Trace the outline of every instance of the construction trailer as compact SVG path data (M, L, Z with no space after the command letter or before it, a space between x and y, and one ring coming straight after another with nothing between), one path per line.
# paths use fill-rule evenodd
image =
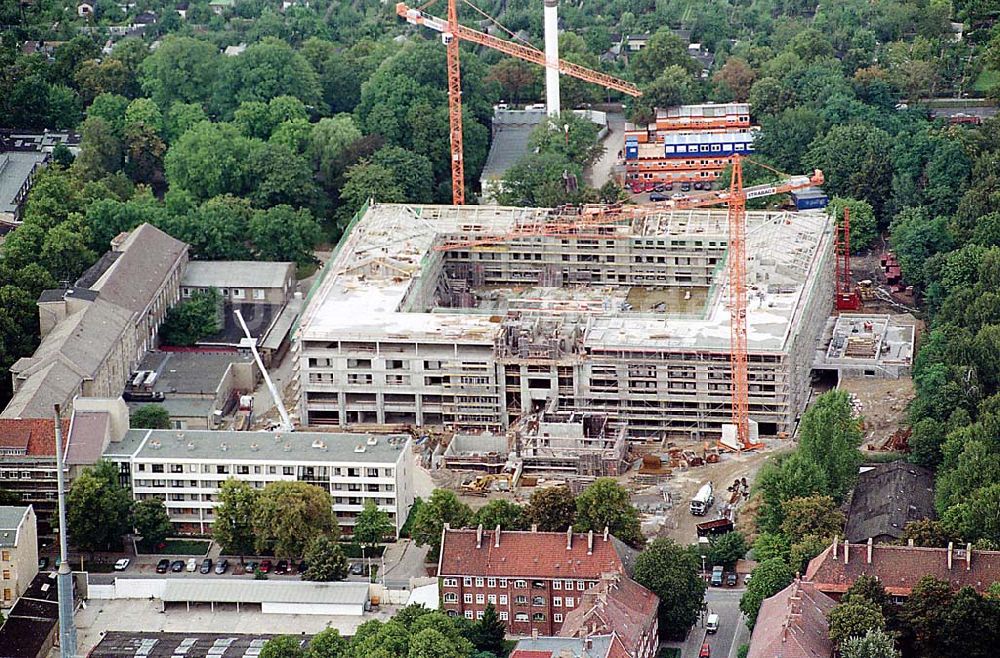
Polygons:
M543 224L555 216L551 209L374 204L361 210L317 280L301 318L294 350L302 423L346 427L377 424L441 426L463 432L505 432L521 418L547 410L603 415L626 427L629 439L718 439L732 418L727 256L727 213L723 210L666 210L638 217L609 233L530 235L492 244L473 244L480 237L513 234L523 224ZM806 403L812 358L833 300L833 229L826 212L747 211L747 239L749 412L762 437L790 431ZM472 242L467 248L438 249L443 243Z

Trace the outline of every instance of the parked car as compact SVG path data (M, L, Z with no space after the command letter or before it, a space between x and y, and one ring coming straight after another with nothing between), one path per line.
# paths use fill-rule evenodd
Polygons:
M738 583L738 577L735 572L731 572L726 575L726 585L730 587L735 587Z
M666 194L659 192L654 192L649 195L649 202L660 202L668 200L668 198Z
M743 581L743 585L746 586L751 582L752 573L748 573L744 575Z
M691 190L691 184L688 182L682 182L681 185L680 190L683 192L687 192Z
M289 562L283 559L278 561L273 572L277 575L283 575L289 573Z
M38 564L38 569L41 571L47 570L49 565L49 557L40 557Z
M672 191L674 187L674 184L672 183L668 183L664 185L666 191Z
M130 558L121 558L115 562L114 566L114 570L119 571L123 571L129 567L130 563Z
M245 561L244 566L245 572L252 573L256 571L258 567L258 563L255 561Z
M298 563L297 568L297 573L299 574L303 574L308 569L307 564L305 560L303 560Z
M205 558L202 562L199 570L201 574L208 574L212 572L213 562L210 558Z
M197 559L192 557L187 560L186 567L186 571L191 573L195 572L198 566Z
M156 569L156 573L163 574L167 573L171 566L171 561L165 558L158 561Z
M214 573L220 575L226 573L229 567L229 563L227 559L220 559L216 564L215 568Z
M350 574L355 575L363 575L364 571L363 564L359 562L355 562L350 564Z
M695 182L692 187L696 190L700 190L703 188L703 184L700 182Z
M710 584L713 586L722 586L723 582L724 572L723 567L719 566L713 567Z
M258 568L261 572L265 574L271 572L272 568L272 564L270 560L262 560Z
M670 199L676 201L685 200L689 198L689 195L681 193L674 193L670 195Z
M719 614L713 613L707 616L706 624L705 628L707 633L712 634L717 632L719 627Z
M708 642L704 642L702 646L699 653L699 658L710 658L711 652L710 646Z
M184 561L180 560L176 560L171 563L170 568L171 572L178 573L183 571L185 566Z

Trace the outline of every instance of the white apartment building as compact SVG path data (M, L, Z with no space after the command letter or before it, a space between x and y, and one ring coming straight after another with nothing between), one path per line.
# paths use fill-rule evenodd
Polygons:
M36 520L34 509L30 506L0 506L0 608L11 607L23 592L28 588L38 571L38 554Z
M258 490L275 481L301 481L321 487L333 496L335 514L343 534L352 535L355 519L369 499L389 514L398 535L414 501L412 478L415 469L410 436L312 432L249 432L194 430L158 430L132 429L120 441L110 443L103 456L120 465L124 481L129 483L136 500L157 497L164 500L170 518L179 533L205 534L211 531L220 485L229 478L242 479Z

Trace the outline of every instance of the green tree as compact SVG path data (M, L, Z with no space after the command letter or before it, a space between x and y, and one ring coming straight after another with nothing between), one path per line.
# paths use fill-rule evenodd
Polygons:
M287 635L280 635L270 639L265 642L260 651L259 658L305 658L306 654L301 645L301 640L295 637Z
M588 531L601 532L607 527L614 536L630 545L638 547L645 542L639 523L638 510L632 505L629 493L612 478L599 478L576 497L577 512L574 528L579 531Z
M173 143L183 135L187 130L200 123L209 119L200 104L176 102L169 107L164 122L165 126L164 133L168 143Z
M374 164L366 160L348 168L345 177L346 181L340 193L342 201L350 213L359 210L370 198L382 203L400 203L405 201L405 191L396 179L394 171L387 166Z
M530 525L537 526L538 531L551 532L561 532L572 526L575 520L577 507L575 497L567 486L555 486L537 489L533 492L525 511L526 520Z
M908 523L904 526L901 540L908 543L911 539L916 547L946 548L949 542L954 542L958 543L958 539L942 521L929 519L919 519Z
M840 657L845 658L900 658L900 653L896 648L893 636L880 629L873 629L866 632L863 636L846 638L840 645Z
M251 219L256 213L247 199L230 195L224 195L211 198L200 205L193 211L172 214L166 222L166 230L173 236L188 243L194 258L208 260L247 260L253 256L250 248L249 229Z
M853 637L861 637L874 630L885 630L885 620L879 607L862 598L856 599L852 598L831 609L828 614L830 640L839 648L846 639Z
M166 539L172 532L173 528L163 500L159 498L149 498L137 502L134 507L133 520L136 533L142 537L144 544L148 547L156 547Z
M636 559L633 575L634 579L659 597L659 633L666 638L683 638L698 617L706 587L705 581L699 575L700 565L693 554L668 538L658 538L651 542Z
M740 610L746 615L748 626L752 629L756 622L759 611L764 600L779 592L792 582L793 574L786 562L777 558L773 558L758 564L752 572L752 577L739 603Z
M294 261L300 264L307 264L315 261L313 251L321 236L321 229L307 209L296 210L287 205L278 205L265 210L259 211L252 216L249 223L249 235L258 258L262 260L283 261Z
M890 135L880 128L862 124L835 126L814 141L803 161L808 167L823 169L825 176L825 188L837 196L867 201L874 208L876 216L880 216L885 209L887 197L885 191L891 187L893 170L891 162L885 155L891 151L892 141Z
M370 160L372 165L385 167L392 171L395 178L402 190L406 201L413 203L429 203L433 201L432 191L426 182L433 179L432 165L426 156L408 151L400 147L388 145L381 148L373 154Z
M232 124L213 124L206 121L196 124L183 133L167 153L164 159L165 171L168 182L190 192L196 199L203 200L226 193L241 194L247 186L247 163L251 150L251 142L240 134Z
M790 548L788 561L792 569L799 573L805 573L810 561L830 546L831 538L815 535L806 535L797 541L793 542Z
M849 209L851 249L853 253L859 252L872 245L877 236L877 224L873 208L870 204L865 201L835 197L830 202L828 210L839 227L843 222L845 208Z
M97 180L121 169L123 161L123 147L119 138L114 133L112 126L99 117L90 117L85 120L81 129L80 152L74 162L73 168L83 180Z
M245 52L231 61L223 73L216 104L223 108L232 108L246 101L267 102L279 96L295 97L307 106L317 106L321 101L321 89L317 75L307 59L282 40L271 37L267 37L247 48Z
M158 135L162 133L164 126L164 121L161 110L151 99L141 98L132 101L127 107L124 114L124 133L127 135L130 129L135 129L139 124L151 130Z
M97 118L103 120L110 128L113 134L119 138L124 137L124 122L125 112L129 104L129 100L123 96L111 93L103 93L96 96L86 111L86 118Z
M854 484L863 457L858 450L862 439L860 419L853 417L850 399L846 392L837 390L820 395L811 407L803 414L800 426L799 452L806 458L820 466L825 475L829 493L836 499L840 499Z
M276 555L293 557L302 555L316 536L328 536L335 541L339 536L339 528L333 514L331 496L327 491L314 485L296 481L278 481L269 483L262 490L253 514L253 526L256 537L256 547L260 552L271 548Z
M901 617L913 633L915 655L942 655L945 643L946 618L953 601L953 594L949 584L928 575L919 580L902 606Z
M253 552L256 538L253 523L253 515L258 503L260 493L244 481L229 477L219 486L218 503L215 507L215 521L212 526L213 539L221 546L224 553L235 554L242 556Z
M170 417L168 412L162 405L156 404L147 404L133 411L130 415L130 428L166 429L170 429Z
M429 559L436 560L439 555L442 533L445 524L449 524L453 528L461 528L467 526L473 518L473 513L467 504L461 502L453 492L443 489L435 489L431 496L420 508L414 521L412 536L416 544L430 546Z
M40 264L57 279L64 280L74 280L88 267L96 260L96 254L90 250L87 244L87 235L72 221L66 221L49 230L44 239L39 257Z
M536 68L524 61L510 57L505 57L491 67L487 80L495 82L500 88L500 99L508 100L515 105L519 105L523 98L535 99L540 91L540 76Z
M166 108L177 102L204 105L211 97L219 71L221 57L216 47L209 42L185 36L170 35L163 39L159 47L143 61L139 68L141 86L159 107Z
M131 529L133 501L130 492L121 486L117 465L103 460L85 469L74 481L67 496L67 522L69 537L75 546L88 551L113 549L120 546L122 538Z
M246 174L250 188L247 195L255 206L261 208L271 208L282 204L299 207L313 205L318 195L318 190L315 185L312 172L305 158L282 144L273 141L265 144L254 144L246 164Z
M189 299L181 302L169 309L160 330L160 338L165 345L190 346L220 330L219 313L221 297L216 289L194 292Z
M533 129L529 137L529 149L542 153L556 154L569 161L586 165L592 164L603 152L604 148L597 138L599 129L597 125L588 119L566 111L557 117L549 117Z
M629 66L638 82L649 82L655 80L663 71L672 66L677 66L693 74L697 65L688 54L686 44L668 28L664 27L660 29L650 38L646 47L630 57Z
M483 617L475 622L470 630L469 638L477 650L481 652L487 652L495 656L502 656L506 654L505 647L506 624L499 617L493 603L488 603L484 611Z
M348 147L363 136L352 116L348 114L338 114L332 117L323 118L313 125L306 154L327 190L330 184L343 173L343 157Z
M306 652L306 658L346 658L348 655L348 640L342 637L337 629L331 627L324 630L313 636L308 645Z
M975 541L986 540L995 545L1000 545L1000 481L989 486L977 489L962 502L949 508L945 513L943 520L945 526L961 537L968 541Z
M525 511L523 507L513 502L503 499L494 499L476 511L473 520L474 525L481 525L488 530L498 527L504 530L524 530L526 526L525 519Z
M793 106L771 115L765 115L761 120L762 128L755 138L754 145L756 152L765 157L783 171L803 172L803 159L813 141L824 131L825 122L817 111L808 106ZM756 113L757 108L752 106Z
M756 491L760 495L762 503L756 519L759 531L768 532L779 532L784 517L783 502L792 498L810 496L816 494L825 495L828 491L826 475L820 467L799 451L765 463L760 472L755 483Z
M722 566L728 569L732 569L738 560L743 558L749 549L746 539L741 533L733 531L711 538L710 543L709 562L715 566Z
M890 226L890 240L898 257L904 279L913 286L922 287L925 282L924 266L926 261L936 253L948 251L953 248L954 243L948 227L948 218L943 216L930 218L923 207L905 209L894 218Z
M307 566L306 572L302 576L303 580L326 582L343 580L348 576L349 566L347 558L339 544L326 535L319 535L314 538L308 546L304 556Z
M392 538L395 533L395 528L387 512L380 509L372 500L367 499L362 510L356 518L353 533L353 539L361 545L373 547L377 544Z
M942 632L946 649L945 655L973 658L987 658L996 655L997 642L1000 641L1000 604L996 601L982 596L970 586L963 586L955 595L951 606L945 616L945 627Z
M789 499L782 503L783 519L781 527L782 532L794 543L810 535L825 537L841 536L846 522L845 516L838 508L832 497L828 496L809 496Z
M762 562L773 558L777 558L787 562L789 558L790 544L789 538L780 532L761 532L756 537L753 544L753 557L755 561Z

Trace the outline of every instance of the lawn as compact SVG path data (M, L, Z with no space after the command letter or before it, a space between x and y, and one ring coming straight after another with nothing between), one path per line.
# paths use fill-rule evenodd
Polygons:
M209 547L209 541L205 540L173 539L167 539L163 545L156 547L145 546L141 541L138 545L138 553L143 554L170 555L203 555L207 554Z
M1000 85L1000 71L989 70L987 69L981 72L973 85L973 89L979 93L984 94L993 88Z

